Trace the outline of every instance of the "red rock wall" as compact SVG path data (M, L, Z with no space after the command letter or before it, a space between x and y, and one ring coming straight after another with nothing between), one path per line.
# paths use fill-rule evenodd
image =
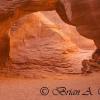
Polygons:
M64 21L67 23L71 24L76 25L77 29L80 33L82 35L88 38L89 38L93 39L98 49L99 47L100 49L100 42L99 38L100 36L99 32L100 32L99 28L100 16L99 11L100 13L100 7L99 3L100 3L98 0L88 0L90 1L84 0L85 1L69 0L69 1L71 5L71 9L70 9L72 13L72 20L67 20L69 19L68 12L70 11L63 8L66 7L66 3L62 2L62 3L58 0L24 0L23 1L17 0L11 1L13 0L0 0L0 40L3 42L0 42L0 45L4 45L3 46L0 51L4 51L4 47L5 48L10 48L9 45L6 44L9 43L9 37L7 33L12 25L16 22L15 21L22 17L26 15L37 11L41 11L46 10L44 11L51 10L56 10L59 15L62 19ZM1 59L2 61L2 57L6 55L2 55ZM7 56L9 53L9 49L8 50ZM66 12L67 10L67 14ZM68 0L65 0L66 1Z

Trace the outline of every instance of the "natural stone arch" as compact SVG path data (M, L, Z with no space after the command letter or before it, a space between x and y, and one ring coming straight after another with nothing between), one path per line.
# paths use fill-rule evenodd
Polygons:
M100 49L100 43L99 36L100 38L99 29L99 25L98 21L100 21L99 18L100 15L98 14L100 10L100 6L98 5L100 1L96 0L89 1L85 0L83 2L81 1L77 2L74 0L69 0L72 5L72 12L74 12L74 17L73 15L74 20L73 21L69 21L68 17L65 10L66 10L64 6L66 6L66 4L64 5L63 1L69 2L66 0L21 0L1 0L0 3L0 64L2 65L3 62L3 66L8 59L9 55L9 38L8 33L9 29L13 24L15 21L24 16L31 13L39 11L47 11L56 10L59 15L63 21L64 21L69 24L75 24L78 29L78 30L81 34L82 35L88 38L93 37L90 39L93 39L98 49ZM90 31L91 30L91 26L90 28L91 24L94 32L96 32L93 34L92 32L91 34L85 33L86 32L83 27L82 28L84 29L80 29L78 28L84 24L84 22L85 22L85 26L87 22L87 19L88 21L90 16L94 23L91 22L91 19L89 25L87 25L86 29ZM83 22L82 17L78 18L81 12L82 13L85 8L85 11L87 7L89 8L90 13L89 17L87 16L85 21L84 20ZM80 8L79 10L80 6L77 6L77 4L79 5L83 5L81 6L81 11ZM96 15L93 15L93 12L96 11ZM84 2L85 2L86 6L84 6ZM87 15L89 14L87 13L84 14ZM97 32L94 31L97 30ZM95 28L93 27L96 26ZM85 31L84 33L83 30ZM90 5L88 6L86 5ZM97 9L98 7L98 11Z
M1 66L5 66L5 64L9 58L10 44L10 40L8 32L11 26L20 18L21 18L26 15L30 14L34 12L41 11L49 11L56 10L60 16L65 22L69 23L66 15L64 10L64 12L63 14L62 12L64 9L65 10L63 6L59 1L60 0L22 0L24 1L18 0L14 0L16 1L10 0L6 0L2 1L4 0L0 1L0 64ZM61 13L60 11L61 10Z

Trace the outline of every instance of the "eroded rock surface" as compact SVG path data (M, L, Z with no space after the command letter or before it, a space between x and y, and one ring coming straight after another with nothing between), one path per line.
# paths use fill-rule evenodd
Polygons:
M22 19L21 19L12 26L10 34L10 40L11 38L10 45L10 49L11 47L10 53L11 61L9 65L8 63L8 69L10 66L10 72L9 74L9 70L4 68L2 71L3 71L9 75L13 74L14 75L28 77L34 77L34 75L41 77L45 76L45 77L53 73L61 74L62 73L70 73L74 71L74 67L71 64L70 59L67 59L68 56L70 58L71 53L74 54L78 51L78 47L73 43L71 42L70 38L57 27L57 25L52 22L41 13L37 13L29 16L27 16ZM80 69L77 71L80 72ZM46 73L43 75L41 74Z
M10 28L15 22L17 20L22 17L26 15L37 11L46 10L53 10L55 9L56 1L58 0L22 0L24 1L16 0L1 0L0 3L0 44L4 46L1 46L1 50L2 52L0 52L0 55L2 55L4 49L6 49L4 48L8 48L8 52L7 49L6 50L6 51L9 55L9 48L10 50L9 42L8 37L9 39L8 32ZM3 57L1 56L0 56L1 57L1 61L0 62L4 62L2 61ZM5 59L8 57L7 55ZM5 61L6 63L6 60Z
M58 75L69 74L67 73L74 74L80 74L82 65L81 66L81 61L91 55L91 51L80 50L70 39L67 35L67 34L61 31L58 26L41 13L35 13L31 15L26 17L15 23L11 30L10 35L11 40L10 42L11 46L10 44L11 51L10 52L11 61L9 65L8 63L8 69L10 66L10 70L5 69L5 68L2 70L3 74L14 76L16 77L16 76L32 78L48 78L49 76Z
M99 20L100 15L99 13L100 7L99 3L100 3L98 0L92 0L87 1L87 0L77 2L76 0L42 0L22 0L24 1L16 0L1 0L0 3L0 40L4 39L3 40L0 44L3 44L1 51L5 48L7 47L8 49L6 52L8 52L7 54L9 54L9 49L10 49L9 42L9 37L7 33L12 25L20 18L26 15L37 11L41 11L56 10L59 15L63 21L64 21L69 24L75 25L76 26L78 31L79 31L81 35L85 36L85 37L93 39L98 49L99 47L100 49L100 43L99 36L100 38L99 30L100 18ZM7 56L6 56L7 58L9 57ZM2 38L5 37L7 38ZM2 57L1 58L2 60ZM6 60L5 61L6 63Z
M79 33L84 36L88 38L93 39L98 49L99 47L100 49L100 12L99 14L100 10L100 1L96 0L87 0L89 1L85 0L78 1L76 0L61 0L61 1L64 6L66 10L66 15L67 15L70 22L74 25L75 25Z

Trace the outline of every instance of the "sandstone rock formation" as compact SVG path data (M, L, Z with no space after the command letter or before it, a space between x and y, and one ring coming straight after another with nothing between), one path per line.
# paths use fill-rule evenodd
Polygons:
M66 33L62 32L62 30L54 23L50 20L42 13L38 12L39 13L34 13L21 19L12 26L10 33L10 54L11 60L12 58L11 66L13 66L12 70L11 68L11 73L15 74L18 73L22 76L25 76L30 77L34 75L40 74L40 70L41 71L48 73L49 72L54 73L52 72L61 73L69 73L70 71L73 72L80 72L78 67L77 70L73 67L74 65L74 64L71 66L68 61L68 56L70 60L70 56L68 55L75 54L78 50L79 52L79 49L70 39L67 35ZM39 75L39 77L41 76L45 76L43 75ZM30 73L29 71L30 69Z
M100 36L99 32L100 32L99 28L100 18L99 20L100 14L99 15L100 8L99 1L97 0L92 0L87 1L87 0L82 1L72 0L25 0L21 1L19 0L1 0L0 3L0 40L6 41L4 42L0 42L3 46L3 47L1 48L1 52L3 49L2 48L5 48L8 46L8 47L9 48L9 41L9 37L7 33L8 32L10 27L15 23L15 21L22 17L26 15L37 11L41 11L46 10L44 11L52 10L56 10L59 15L62 19L64 21L69 24L75 25L76 26L78 31L84 36L88 38L89 38L93 39L98 49L99 47L100 49L100 39L99 41ZM8 50L7 56L9 53L9 49L8 48ZM7 38L2 38L5 37ZM8 45L6 44L8 43ZM1 58L2 60L2 57Z
M45 0L22 0L24 1L16 0L0 0L0 46L1 44L0 48L1 46L0 50L1 48L0 52L1 50L0 55L1 55L0 58L0 62L3 62L2 59L4 59L4 58L5 56L5 63L6 61L6 59L9 57L1 54L4 52L4 54L6 50L7 54L8 55L9 53L9 48L10 50L9 43L9 39L8 32L10 28L15 22L17 20L25 15L38 11L43 10L53 10L55 9L56 1L57 0L47 0L49 1ZM7 50L6 48L8 48L8 52Z
M31 39L33 39L35 43L36 43L35 41L44 39L52 37L51 40L55 38L55 41L59 41L60 40L64 42L65 41L67 46L66 48L70 49L72 51L77 51L78 47L72 42L71 41L69 37L68 37L66 33L65 33L61 30L59 28L57 25L58 24L56 24L51 21L42 13L38 12L39 13L35 13L25 17L16 22L11 28L10 33L10 40L11 38L10 43L11 49L18 48L22 45L28 44L27 43L27 41ZM57 37L58 39L58 40L56 39Z
M100 49L100 12L99 14L100 10L100 1L96 0L87 0L89 1L85 0L78 1L76 0L61 0L61 2L64 6L66 13L67 17L68 15L68 20L74 25L75 25L79 33L84 36L88 38L93 39L98 49L99 47Z
M57 25L60 30L62 30L62 32L66 34L67 37L70 37L71 41L75 43L80 49L90 50L95 49L95 45L93 41L94 40L89 39L85 37L84 37L77 32L76 27L65 23L59 16L56 12L57 11L45 11L47 12L43 11L42 12L46 17Z

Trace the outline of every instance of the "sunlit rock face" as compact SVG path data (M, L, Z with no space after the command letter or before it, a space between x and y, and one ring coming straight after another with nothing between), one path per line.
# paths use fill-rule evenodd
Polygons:
M56 1L58 0L45 0L47 1L43 0L0 0L0 46L1 44L0 49L0 64L1 62L5 62L7 61L6 59L8 59L8 56L7 56L9 53L10 48L8 32L10 28L15 22L15 21L24 16L33 12L34 12L42 10L53 10L55 9ZM7 55L5 55L5 52L7 52ZM1 59L5 59L6 60L3 60ZM6 49L7 48L9 49Z
M58 55L65 52L67 53L74 52L78 50L78 47L73 43L71 41L69 37L56 26L58 25L53 23L41 13L36 13L25 17L21 19L12 26L10 34L10 46L11 50L10 55L11 57L17 59L17 60L21 61L21 59L24 59L23 55L24 56L29 58L29 59L33 58L35 59L39 58L39 59L43 56L45 59L50 57L54 57L53 56L55 52L55 58L57 53L57 55Z
M94 49L95 49L95 45L93 41L93 40L87 38L79 34L79 32L77 32L76 27L65 23L64 22L55 11L50 11L46 12L42 12L44 15L56 24L57 24L58 28L63 31L66 35L66 36L70 37L71 41L72 41L81 49L87 49L85 50L91 49L89 50Z
M52 72L63 73L75 72L77 72L71 64L71 61L69 60L71 56L69 55L74 54L76 54L77 51L79 51L79 49L70 39L67 35L67 34L61 31L58 26L41 13L34 13L34 14L27 16L21 19L12 26L10 33L10 39L11 39L10 43L10 47L11 51L10 52L10 56L12 60L12 65L15 69L15 73L17 73L16 69L22 69L20 73L19 71L20 74L23 73L26 75L28 73L27 70L31 69L30 72L30 74L34 72L35 70L35 74L40 74L36 71ZM23 70L26 69L26 70L24 73ZM28 75L29 77L31 76L29 75ZM77 62L76 63L77 65Z
M71 24L76 25L77 29L80 33L82 35L88 38L90 38L94 40L97 47L100 48L100 43L99 36L100 38L99 29L99 21L100 23L99 16L100 18L99 13L100 8L99 1L97 0L89 0L87 3L87 0L77 2L76 0L69 0L69 4L72 6L66 5L66 2L68 1L66 0L65 4L64 2L60 2L61 0L22 0L24 1L18 0L0 0L0 40L4 42L0 42L0 44L7 44L2 46L1 51L4 51L4 48L8 47L7 55L9 54L10 47L9 44L9 37L7 33L12 25L20 18L31 13L39 11L47 11L56 10L59 15L60 15L61 19L67 23ZM63 8L68 6L70 8L67 10ZM72 14L72 16L70 16L68 15ZM89 7L88 5L89 3ZM84 11L85 9L85 13ZM91 31L92 29L92 33ZM65 13L66 12L68 13ZM72 17L72 20L71 18ZM3 38L4 37L6 38ZM1 58L2 60L2 57Z

